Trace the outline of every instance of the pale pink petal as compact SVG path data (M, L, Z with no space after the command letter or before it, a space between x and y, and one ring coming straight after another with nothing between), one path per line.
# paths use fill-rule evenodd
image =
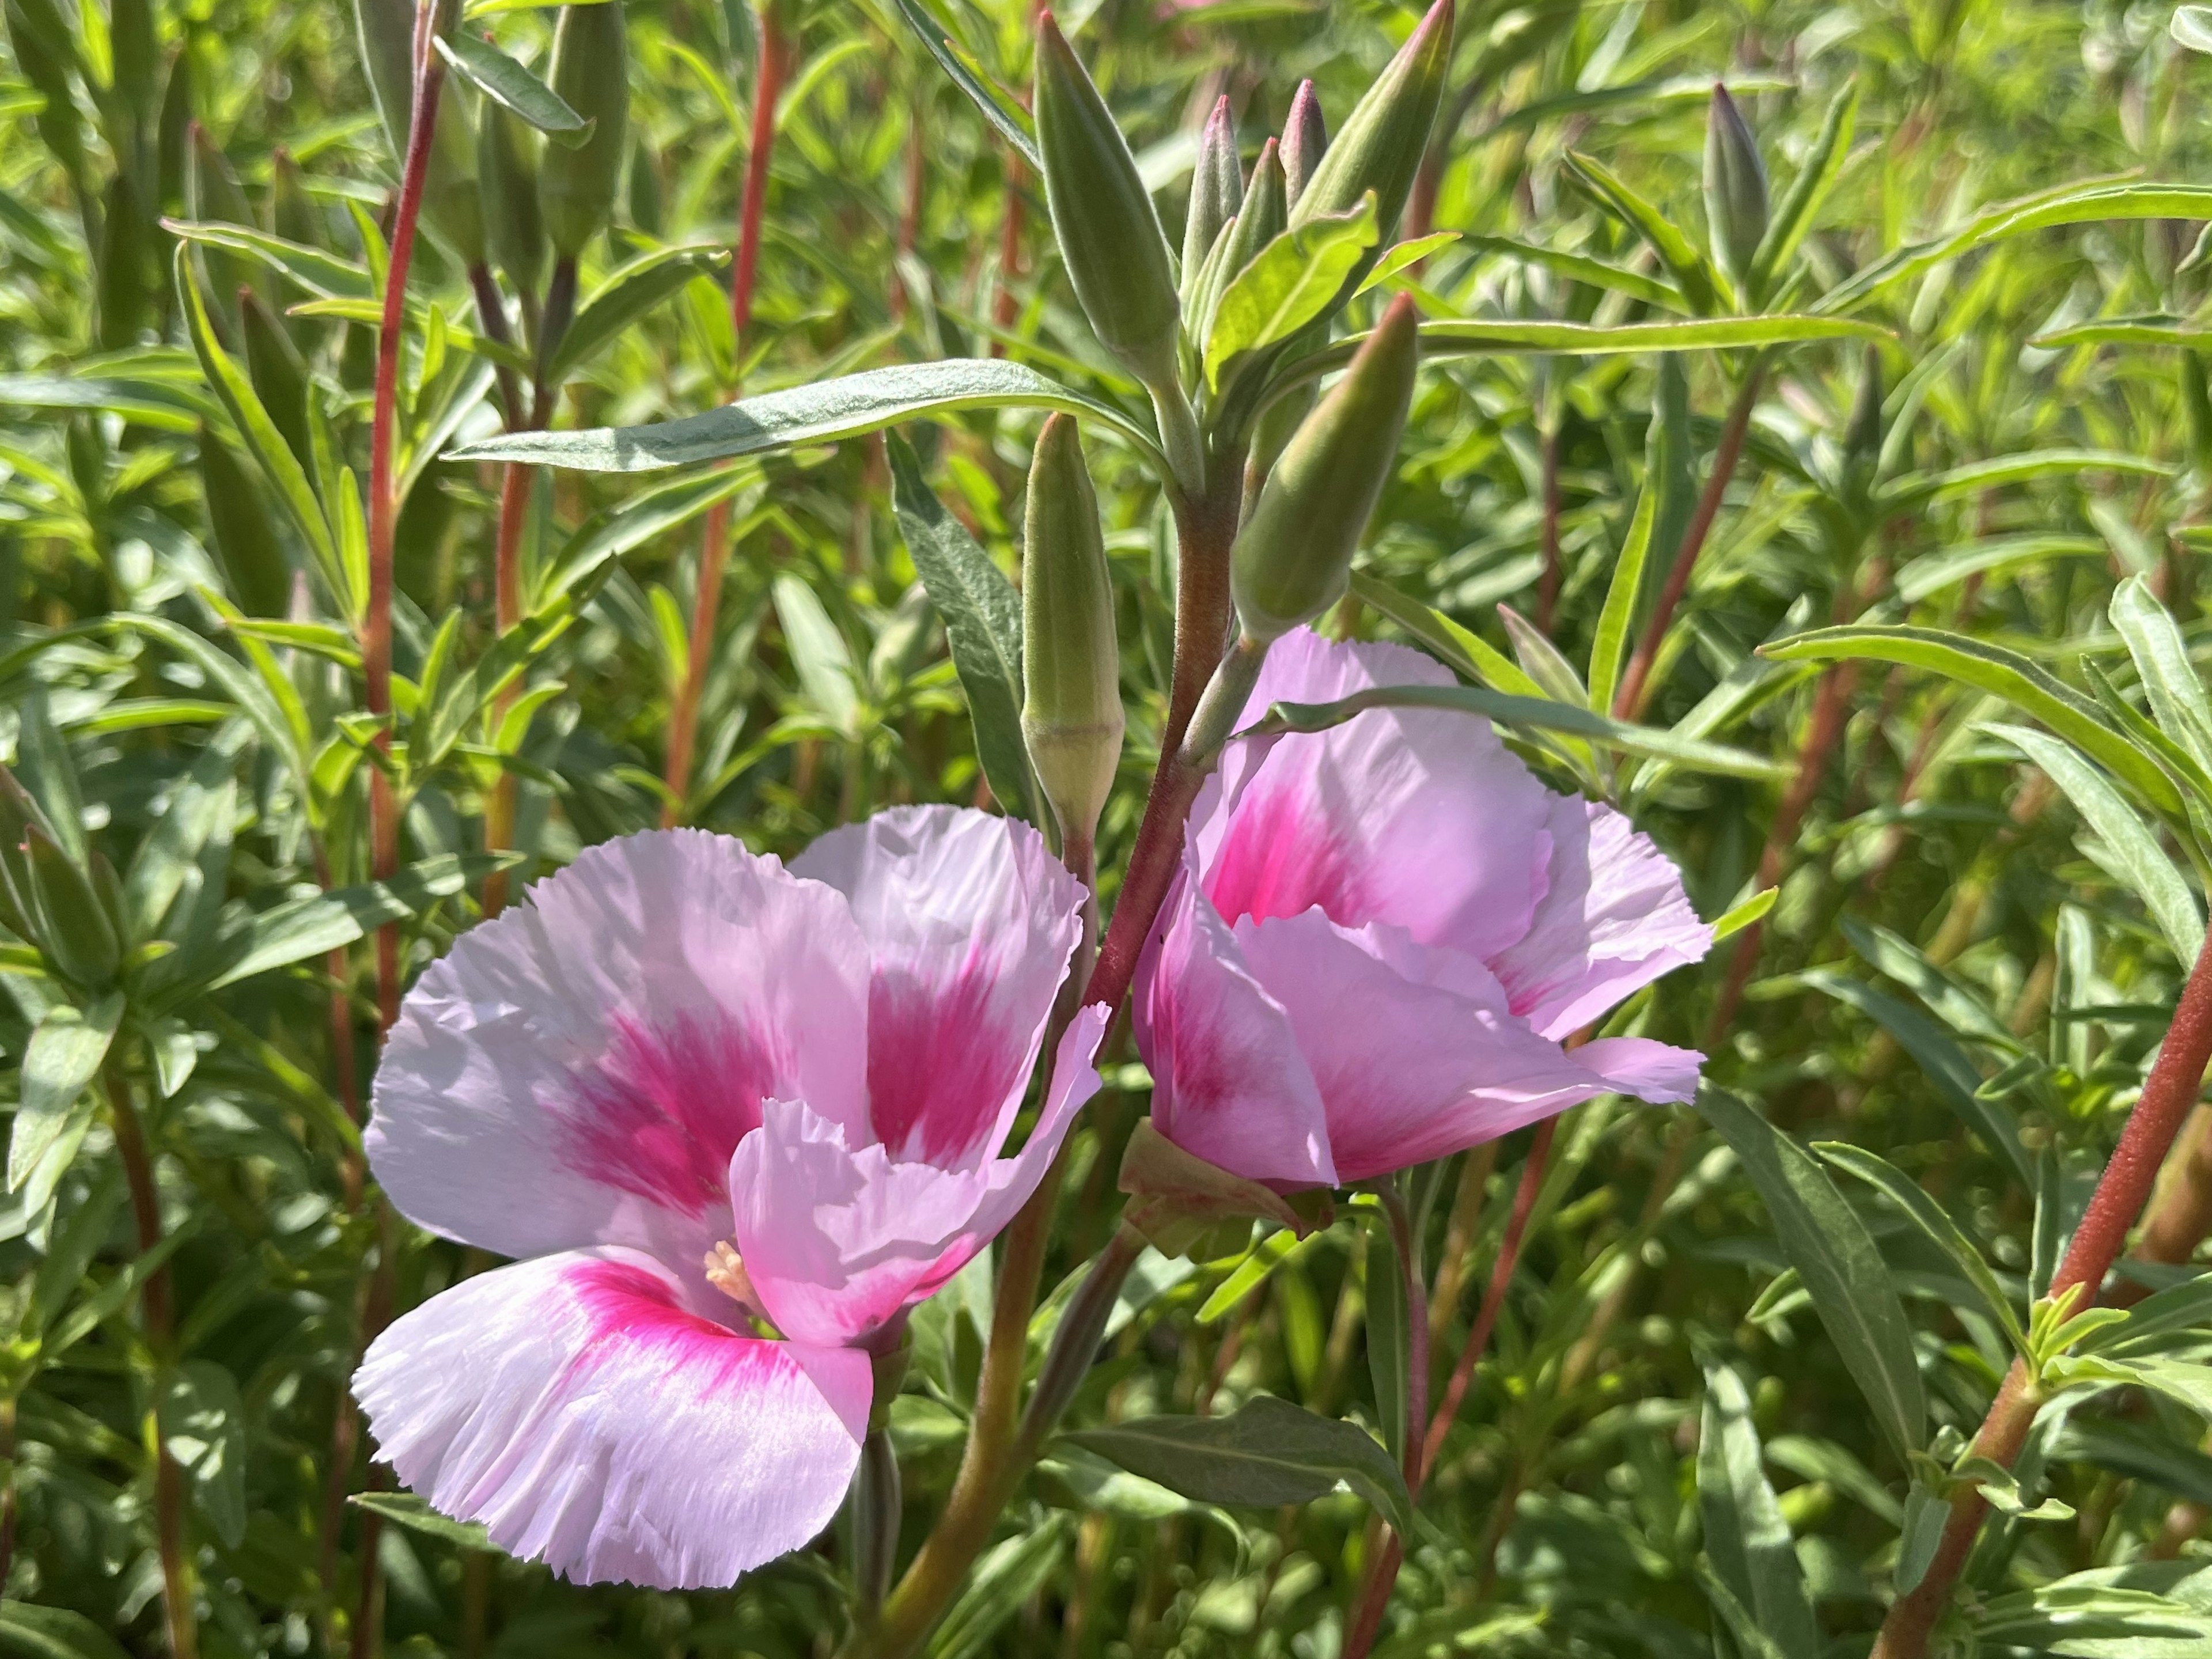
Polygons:
M504 1255L520 1257L593 1243L628 1244L688 1264L726 1233L727 1159L769 1096L802 1096L839 1121L863 1121L867 951L842 899L726 837L680 830L634 836L591 848L498 918L468 932L410 991L378 1070L367 1144L375 1175L403 1212L425 1228Z
M963 808L898 807L823 836L793 864L793 871L844 892L872 954L867 1077L872 1133L897 1158L922 1158L945 1167L970 1167L995 1152L1012 1126L1059 986L1079 933L1083 890L1029 825Z
M1516 1012L1541 1034L1561 1039L1598 1018L1632 993L1674 968L1698 962L1711 948L1711 932L1692 910L1676 866L1613 808L1574 797L1553 797L1551 829L1553 849L1549 885L1527 935L1492 961Z
M1703 1054L1640 1037L1596 1039L1569 1052L1570 1060L1601 1078L1609 1091L1632 1095L1655 1103L1678 1103L1690 1102L1698 1091Z
M1371 709L1325 732L1274 738L1257 761L1231 754L1219 784L1200 798L1192 823L1206 896L1226 921L1293 916L1317 905L1334 921L1353 928L1376 921L1404 929L1416 940L1486 958L1522 937L1542 894L1551 852L1548 830L1551 796L1480 718L1433 710ZM1301 630L1278 641L1265 664L1254 713L1267 700L1327 701L1370 683L1435 684L1449 678L1435 663L1396 646L1334 644Z
M546 1257L473 1276L400 1318L374 1341L353 1382L383 1462L444 1515L483 1522L501 1547L578 1582L626 1582L666 1589L726 1587L747 1571L805 1544L834 1516L856 1463L873 1389L867 1356L746 1336L685 1310L675 1277L643 1254L611 1249Z
M761 1307L783 1332L799 1341L847 1345L873 1336L907 1308L931 1296L988 1244L1042 1180L1077 1111L1099 1086L1091 1058L1107 1024L1106 1011L1094 1005L1079 1011L1060 1043L1053 1080L1042 1109L1020 1154L965 1170L893 1160L880 1143L851 1146L842 1127L823 1121L801 1103L770 1102L763 1126L738 1147L729 1173L737 1248Z
M1323 1102L1339 1180L1349 1183L1420 1164L1498 1137L1612 1089L1613 1085L1520 1022L1472 975L1432 974L1428 983L1403 973L1406 947L1385 929L1345 930L1316 909L1299 916L1237 923L1235 939L1252 975L1283 1009Z
M1299 1048L1284 1006L1262 988L1244 963L1237 939L1200 890L1187 858L1184 873L1163 909L1161 924L1139 961L1132 994L1134 1038L1153 1078L1152 1120L1160 1133L1182 1148L1248 1179L1294 1186L1334 1186L1339 1179L1320 1091Z

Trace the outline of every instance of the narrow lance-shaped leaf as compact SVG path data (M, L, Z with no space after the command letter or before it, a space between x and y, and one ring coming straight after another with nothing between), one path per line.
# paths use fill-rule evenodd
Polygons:
M916 572L945 625L955 666L968 699L979 760L992 792L1009 811L1026 812L1030 793L1028 764L1020 727L1023 684L1021 598L1016 588L930 489L912 447L895 434L886 446L892 474L894 511Z
M1790 1528L1766 1476L1748 1392L1732 1367L1710 1364L1705 1369L1706 1392L1698 1454L1698 1486L1706 1552L1719 1578L1755 1613L1758 1623L1784 1654L1814 1653L1821 1644Z
M20 1103L15 1116L8 1163L8 1190L19 1190L49 1149L61 1138L74 1108L100 1070L118 1028L124 1008L123 994L114 991L85 1011L64 1003L53 1007L40 1020L22 1055L20 1071Z
M1817 1312L1870 1408L1877 1425L1900 1456L1921 1448L1926 1435L1926 1404L1908 1321L1881 1256L1866 1227L1813 1156L1738 1098L1710 1086L1698 1093L1698 1109L1727 1140L1765 1204L1784 1254L1798 1270Z
M1660 491L1648 481L1638 498L1600 617L1591 653L1589 679L1590 708L1600 712L1610 710L1619 685L1652 540Z
M1224 368L1241 353L1259 350L1290 338L1331 305L1353 267L1379 237L1372 192L1352 213L1312 218L1278 235L1228 283L1215 305L1205 351L1205 371L1209 385L1218 385Z
M1091 418L1129 440L1163 471L1166 466L1149 434L1113 406L1061 386L1030 368L1001 359L951 359L885 368L741 401L701 415L640 427L512 434L450 451L448 459L526 462L593 471L642 471L775 453L860 435L914 418L980 409L1014 407L1064 410Z
M1413 1508L1400 1469L1382 1445L1354 1424L1322 1418L1273 1396L1258 1395L1226 1417L1156 1416L1065 1436L1127 1469L1198 1501L1231 1506L1267 1508L1309 1502L1346 1483L1402 1534L1410 1528Z
M535 128L554 136L585 134L592 124L522 64L472 31L458 30L450 35L434 36L433 45L451 68L469 84Z

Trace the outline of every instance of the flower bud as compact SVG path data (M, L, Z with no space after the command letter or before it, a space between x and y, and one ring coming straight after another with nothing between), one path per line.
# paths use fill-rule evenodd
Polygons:
M1024 616L1023 734L1042 792L1059 823L1064 842L1091 840L1118 767L1126 722L1119 690L1119 659L1110 579L1093 487L1082 457L1076 421L1062 412L1049 416L1040 435L1028 483L1023 588Z
M1322 112L1311 80L1302 81L1295 95L1281 141L1280 155L1286 177L1288 200L1295 207L1328 150L1328 141Z
M271 156L272 180L270 210L270 228L276 234L303 246L319 248L328 246L329 238L323 213L306 191L301 168L288 149L279 146Z
M1346 592L1352 559L1395 464L1399 440L1409 410L1419 350L1416 316L1410 296L1400 295L1357 353L1342 378L1322 397L1288 443L1231 551L1232 592L1244 634L1265 643L1317 617Z
M622 0L601 3L564 6L555 34L548 83L578 114L595 124L586 138L574 147L557 143L546 144L538 168L538 196L546 232L559 256L572 259L610 219L620 183L627 145L628 89L626 29Z
M1768 180L1755 138L1724 86L1716 82L1712 91L1705 157L1704 192L1712 256L1741 289L1747 283L1769 222Z
M187 215L193 220L252 228L258 223L240 180L225 155L197 120L189 125L185 188ZM219 319L226 343L235 347L241 325L234 297L243 287L258 286L263 269L258 264L218 247L199 245L191 250L210 306Z
M1370 189L1376 193L1379 232L1386 240L1404 208L1425 150L1443 93L1451 53L1455 12L1453 0L1439 0L1370 88L1316 166L1308 157L1302 141L1297 162L1304 179L1291 212L1291 223L1302 224L1316 216L1351 212ZM1318 131L1318 109L1311 118Z
M483 262L485 248L471 138L448 78L442 82L422 203L423 218L466 267ZM412 0L354 0L360 46L374 100L396 166L404 166L412 116L414 85L413 39L416 8Z
M1238 212L1243 195L1243 184L1228 97L1224 95L1218 101L1202 136L1194 171L1185 228L1182 258L1182 294L1187 306L1194 281L1225 222Z
M1169 249L1151 198L1122 135L1086 71L1048 11L1040 14L1034 104L1048 204L1054 235L1078 298L1099 340L1150 386L1174 380L1181 313Z
M26 941L34 938L28 862L23 842L30 825L42 822L43 816L33 798L8 769L0 766L0 927Z
M33 823L25 830L23 846L29 872L32 917L41 950L62 976L82 988L95 990L108 987L121 965L122 939L88 875L73 862L42 823Z
M1255 167L1250 188L1237 216L1237 226L1218 275L1218 289L1225 289L1287 226L1289 212L1286 180L1275 139L1267 140Z
M1173 1256L1206 1255L1205 1243L1226 1229L1237 1244L1249 1238L1253 1218L1268 1221L1305 1237L1334 1219L1327 1192L1287 1197L1214 1164L1173 1142L1148 1117L1139 1121L1127 1142L1116 1184L1128 1198L1124 1221L1164 1255Z
M538 202L538 136L528 125L489 97L480 100L477 143L481 199L488 254L520 294L534 296L544 291L549 246Z

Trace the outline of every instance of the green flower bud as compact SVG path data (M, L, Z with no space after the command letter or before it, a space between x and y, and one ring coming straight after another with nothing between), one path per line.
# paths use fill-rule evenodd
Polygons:
M1048 12L1041 12L1034 103L1048 210L1058 246L1080 303L1099 340L1149 386L1165 385L1174 378L1181 313L1170 251L1152 200L1118 126L1082 64Z
M277 618L285 615L291 575L265 499L245 468L204 422L200 430L199 464L213 548L233 599L249 616Z
M628 216L629 223L646 234L659 239L665 232L665 191L659 161L651 144L641 136L631 155L628 190Z
M620 0L563 7L554 38L548 84L579 114L594 124L587 137L574 147L561 143L546 144L538 168L538 193L545 228L558 255L573 258L611 216L627 149L628 67L624 8Z
M423 219L466 267L480 264L485 257L484 234L478 198L473 145L458 100L447 77L442 81L422 206ZM396 166L404 164L413 107L414 0L354 0L357 30L371 90Z
M1111 584L1094 489L1084 462L1075 420L1062 412L1049 416L1039 437L1028 483L1023 586L1024 612L1023 732L1036 774L1067 843L1090 841L1115 776L1125 730Z
M538 155L541 143L535 131L489 97L481 100L477 138L480 190L489 255L520 293L534 296L543 292L550 250L538 201Z
M111 0L109 24L113 76L112 89L119 106L135 125L143 121L154 106L160 57L154 10L149 0Z
M118 169L111 180L106 196L96 270L98 336L102 346L119 349L136 343L147 314L152 252L149 221L136 192L131 172Z
M1351 212L1370 189L1376 193L1379 231L1386 240L1403 210L1423 158L1443 91L1452 47L1455 15L1453 0L1438 0L1370 88L1316 167L1309 160L1302 143L1297 163L1305 178L1291 215L1293 224L1302 224L1316 216ZM1351 279L1356 283L1374 254Z
M22 842L29 872L32 917L40 948L62 976L84 989L100 990L112 983L122 961L122 939L88 875L73 862L41 823L27 826Z
M1228 97L1219 98L1202 134L1194 172L1184 232L1182 261L1183 300L1187 307L1194 282L1226 222L1238 212L1243 196L1243 184Z
M1249 191L1237 217L1237 226L1218 276L1218 287L1224 289L1287 227L1290 212L1285 173L1280 161L1277 141L1267 139L1255 166Z
M237 175L226 157L198 121L189 125L185 180L185 210L191 219L252 228L258 223ZM242 287L258 287L263 267L220 248L196 245L192 252L210 306L218 318L226 343L236 346L241 325L234 297Z
M1231 550L1232 592L1244 635L1266 643L1322 614L1346 592L1352 561L1383 488L1394 470L1399 440L1409 410L1419 352L1415 312L1410 296L1400 295L1355 356L1345 374L1322 398L1290 441Z
M1295 207L1328 151L1328 143L1323 114L1312 81L1303 80L1295 95L1281 141L1280 152L1286 179L1289 202Z
M305 365L278 319L251 289L239 291L245 357L252 386L301 467L312 470L314 465L307 419L308 384Z
M1741 289L1747 282L1770 217L1767 174L1755 138L1724 86L1716 82L1712 92L1705 156L1704 193L1712 255Z
M187 43L180 43L172 55L157 120L156 157L156 186L160 205L164 211L187 211L185 195L186 158L190 146L189 134L196 102L194 61Z

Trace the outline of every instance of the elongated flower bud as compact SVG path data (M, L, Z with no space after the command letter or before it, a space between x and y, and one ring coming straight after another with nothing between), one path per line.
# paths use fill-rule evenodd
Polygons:
M1237 227L1218 277L1219 288L1225 289L1288 226L1289 210L1286 181L1275 139L1267 140L1255 167L1251 185L1237 217Z
M319 248L327 246L330 240L322 212L306 191L301 169L288 150L279 146L271 155L272 184L270 202L270 224L275 234L301 245Z
M1023 588L1024 609L1023 733L1043 793L1054 810L1066 842L1091 840L1118 767L1125 727L1111 585L1094 489L1082 457L1076 421L1055 412L1040 434L1028 484Z
M577 113L595 124L588 137L577 146L548 143L538 170L539 200L546 231L558 255L572 259L611 216L626 153L629 95L624 9L619 0L602 3L564 6L556 30L549 80L551 87Z
M1323 113L1311 80L1303 81L1295 94L1281 141L1280 152L1287 183L1288 199L1295 207L1328 151L1328 141Z
M471 136L448 76L441 83L422 204L423 219L466 267L483 263L485 248ZM412 0L353 0L365 70L396 167L404 164L413 112L413 35L416 9Z
M43 818L35 801L6 768L0 766L0 927L26 941L34 939L29 868L23 844L28 828Z
M1302 147L1298 161L1305 177L1291 216L1294 224L1303 224L1315 216L1350 212L1371 189L1377 196L1378 226L1386 240L1402 211L1423 158L1442 96L1451 52L1455 15L1453 0L1438 0L1364 94L1316 167L1310 163Z
M544 291L549 246L538 199L538 137L531 128L489 97L481 100L477 137L480 190L488 253L520 293L534 296Z
M1232 592L1243 634L1265 643L1317 617L1344 594L1353 556L1395 464L1399 440L1409 410L1419 350L1415 313L1410 296L1400 295L1358 352L1344 376L1323 396L1285 447L1232 550Z
M1203 132L1194 172L1183 238L1182 265L1183 301L1188 307L1193 284L1224 223L1238 212L1243 196L1243 185L1228 97L1219 98Z
M284 616L292 580L267 504L246 471L204 422L200 430L199 465L213 549L233 598L245 612L258 618Z
M1753 271L1755 255L1768 227L1770 213L1767 173L1755 139L1725 87L1717 82L1712 91L1705 157L1704 192L1712 254L1740 289Z
M85 989L102 989L111 983L121 963L122 941L91 881L40 823L33 823L25 831L23 845L32 891L32 908L40 949L65 979Z
M1147 386L1164 385L1175 376L1180 308L1169 248L1152 203L1122 135L1094 84L1048 12L1041 13L1034 103L1047 198L1054 235L1079 299L1100 342L1128 365Z

